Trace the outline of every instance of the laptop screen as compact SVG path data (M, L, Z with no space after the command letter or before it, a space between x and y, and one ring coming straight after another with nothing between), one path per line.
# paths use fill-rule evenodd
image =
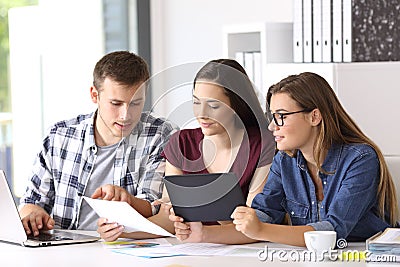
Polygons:
M0 240L16 243L22 244L27 238L26 234L24 229L16 206L13 197L6 179L4 171L0 170L0 209L2 213L2 218L0 221Z
M52 232L55 236L49 240L44 241L39 238L34 238L40 240L28 240L25 230L23 227L19 213L14 201L11 191L6 179L4 171L0 170L0 209L2 213L2 217L0 221L0 241L15 243L25 246L43 246L67 244L88 242L92 242L100 239L97 237L69 232L64 232L60 230L56 235L57 230L51 231L47 234L48 238Z

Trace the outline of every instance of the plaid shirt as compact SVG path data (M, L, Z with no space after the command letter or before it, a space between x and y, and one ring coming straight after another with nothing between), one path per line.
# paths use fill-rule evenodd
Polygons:
M94 124L95 113L81 115L74 119L57 123L50 129L50 134L44 139L42 148L36 158L33 168L33 172L25 192L20 201L21 205L29 203L41 206L54 218L56 226L66 229L76 229L79 218L80 208L85 189L91 174L96 157L97 148L94 137ZM165 164L165 160L161 157L161 153L171 134L176 131L176 127L169 122L146 113L143 113L140 120L130 135L124 138L118 145L114 162L114 171L113 184L124 188L134 196L151 201L161 197L163 185L163 179ZM153 207L153 213L157 212Z

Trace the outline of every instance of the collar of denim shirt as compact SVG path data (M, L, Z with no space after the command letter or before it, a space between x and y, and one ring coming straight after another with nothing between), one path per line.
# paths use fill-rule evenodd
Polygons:
M333 144L329 150L322 165L322 169L326 171L328 173L334 173L337 169L340 162L340 158L342 153L343 147L343 145L339 144ZM296 155L298 167L304 171L308 170L307 169L307 163L305 159L300 150L298 150Z

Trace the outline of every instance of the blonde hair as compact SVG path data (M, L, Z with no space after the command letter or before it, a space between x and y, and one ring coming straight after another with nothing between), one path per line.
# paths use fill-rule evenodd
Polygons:
M379 212L379 216L385 220L385 213L389 214L389 221L392 226L397 225L398 213L398 208L395 187L383 155L378 146L364 134L354 121L346 112L331 87L324 78L314 73L306 72L297 75L292 75L271 86L267 94L267 102L269 105L272 94L281 93L286 93L299 104L300 108L307 109L317 109L321 112L322 120L316 141L314 144L314 155L319 171L326 173L321 167L322 163L321 160L325 157L324 153L334 144L362 143L371 146L375 151L379 160L380 172L380 176L377 193ZM293 156L295 151L284 151Z

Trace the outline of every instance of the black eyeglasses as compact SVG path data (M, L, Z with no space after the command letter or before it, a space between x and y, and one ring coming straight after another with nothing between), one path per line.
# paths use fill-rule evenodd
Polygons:
M276 126L283 126L284 124L284 120L286 117L286 116L298 113L306 112L310 112L314 109L303 109L303 110L292 112L282 113L280 112L270 113L268 110L265 114L267 118L268 124L270 124L273 120Z

